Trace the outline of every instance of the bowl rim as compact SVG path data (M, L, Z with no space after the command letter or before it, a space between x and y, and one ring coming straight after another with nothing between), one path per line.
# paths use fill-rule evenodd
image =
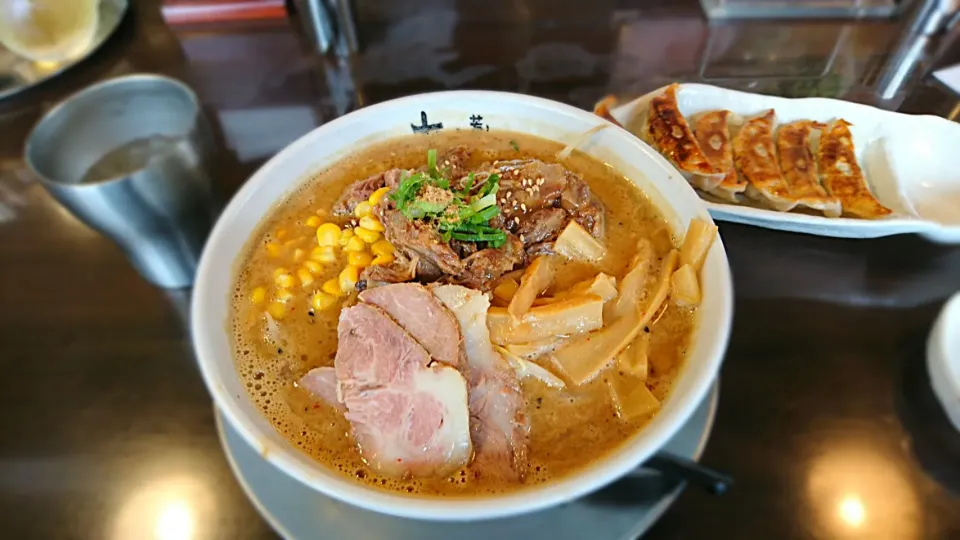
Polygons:
M718 302L722 317L709 323L716 326L716 337L712 343L698 343L697 347L706 347L705 357L710 363L690 384L687 394L675 404L670 420L646 426L616 451L561 479L499 495L468 497L428 497L404 495L366 486L328 469L291 445L284 448L268 448L253 421L231 400L216 367L218 351L205 336L217 331L223 332L224 321L210 321L205 316L207 302L226 301L230 296L234 259L227 263L231 273L231 280L217 282L211 269L224 264L213 260L210 247L223 239L247 202L282 163L351 123L364 121L391 109L432 101L464 99L484 100L492 104L509 101L517 105L604 124L606 120L575 107L543 98L506 92L473 90L454 90L407 96L364 107L319 126L287 146L262 165L237 192L226 207L210 233L199 264L191 307L191 337L198 365L207 388L229 422L252 448L261 448L265 459L289 476L328 496L362 508L401 517L442 521L459 521L508 517L557 505L592 492L625 475L662 446L690 416L708 392L719 371L728 344L733 314L733 289L730 269L722 240L718 235L708 260L712 272L719 272ZM668 178L651 182L683 182L691 204L696 205L698 215L713 223L704 204L677 172L662 156L626 130L613 125L612 130L643 159L653 160ZM306 170L285 192L285 197L310 177ZM704 328L704 321L699 320L694 337Z

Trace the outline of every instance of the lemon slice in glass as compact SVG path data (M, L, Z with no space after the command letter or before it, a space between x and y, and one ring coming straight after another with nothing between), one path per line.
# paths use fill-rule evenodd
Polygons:
M94 37L97 26L99 0L0 0L0 42L14 53L34 61L51 61L56 62L70 59L80 55L89 47Z

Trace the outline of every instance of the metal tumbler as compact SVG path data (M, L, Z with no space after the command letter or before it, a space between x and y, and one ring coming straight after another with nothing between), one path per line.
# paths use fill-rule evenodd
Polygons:
M181 82L157 75L132 75L104 81L73 95L48 112L33 129L26 142L25 161L53 197L84 222L116 242L145 279L166 289L191 286L203 245L221 207L211 179L214 145L210 128L204 118L196 95Z

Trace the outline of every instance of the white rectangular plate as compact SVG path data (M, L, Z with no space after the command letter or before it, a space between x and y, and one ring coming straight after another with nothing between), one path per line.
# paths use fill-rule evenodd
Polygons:
M830 218L820 215L769 210L743 205L705 201L714 219L747 224L774 229L826 236L850 238L870 238L906 233L917 233L939 242L960 243L960 125L939 117L910 115L881 110L870 106L832 99L816 98L789 99L748 93L699 84L682 84L678 93L679 110L687 117L710 110L725 109L746 117L774 108L778 124L807 119L826 123L840 117L850 122L858 159L875 196L895 213L882 219ZM652 98L661 93L662 88L612 110L612 115L635 134L640 124L639 115L644 112Z

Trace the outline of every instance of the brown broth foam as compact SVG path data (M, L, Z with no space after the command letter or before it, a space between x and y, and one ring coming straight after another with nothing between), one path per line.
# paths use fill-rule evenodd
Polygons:
M311 368L333 365L337 343L336 331L338 308L307 315L310 294L326 280L336 276L340 267L331 268L308 289L292 288L296 296L290 302L300 307L280 321L282 340L277 345L264 340L264 307L251 304L249 294L256 285L272 289L274 268L281 265L294 270L292 261L268 257L264 244L289 242L288 250L298 247L308 252L317 244L312 230L303 221L318 212L328 217L333 203L346 185L392 167L415 168L423 165L428 148L442 150L460 145L473 149L472 166L497 159L538 158L551 163L563 145L532 136L508 132L456 131L406 137L379 143L341 161L311 179L277 206L260 225L237 261L232 317L229 323L237 369L257 407L293 445L326 466L360 482L385 489L425 496L474 496L500 493L561 478L608 454L638 432L650 420L650 416L622 422L615 414L604 379L621 376L613 370L582 386L557 391L529 378L522 383L530 425L530 466L525 483L507 482L469 466L449 477L406 480L381 477L363 462L352 438L348 422L332 408L313 399L292 383ZM607 255L599 269L622 278L640 238L650 238L659 259L677 244L661 214L634 184L605 164L576 151L562 165L581 175L607 207ZM694 314L671 303L651 329L650 374L647 384L658 398L665 399L681 365L694 323ZM569 263L563 265L554 288L559 291L598 272L594 267Z

